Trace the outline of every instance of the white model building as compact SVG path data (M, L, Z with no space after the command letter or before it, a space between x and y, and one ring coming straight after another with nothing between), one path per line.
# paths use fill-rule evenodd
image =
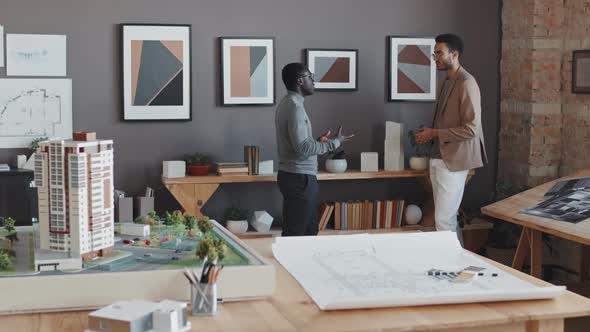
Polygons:
M121 301L90 313L88 321L89 325L87 332L173 332L189 331L191 328L191 324L187 319L187 303L165 300L158 303L137 300L135 301Z
M120 226L120 234L122 235L126 235L144 237L148 237L150 234L150 226L145 224L125 223L121 223Z
M39 147L35 155L35 182L38 193L39 219L39 235L40 249L66 253L71 257L81 257L83 261L110 254L114 246L113 144L113 140L96 140L96 133L74 133L72 140L52 140L39 143Z
M404 170L404 160L403 137L403 124L390 121L386 121L386 129L384 145L384 169L390 171L400 171Z

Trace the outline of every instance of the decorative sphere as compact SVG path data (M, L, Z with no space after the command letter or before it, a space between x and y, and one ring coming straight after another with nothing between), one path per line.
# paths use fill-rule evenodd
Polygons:
M411 225L415 225L419 223L421 221L422 217L422 210L416 205L410 205L406 206L405 217L406 224Z
M326 171L330 172L331 173L342 173L346 171L347 167L347 160L345 159L327 159L325 162Z

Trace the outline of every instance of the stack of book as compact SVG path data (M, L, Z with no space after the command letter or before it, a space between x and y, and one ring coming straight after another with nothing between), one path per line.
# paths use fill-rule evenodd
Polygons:
M334 209L335 213L334 222L334 230L387 229L396 228L404 226L404 222L405 200L390 200L370 201L366 200L364 201L358 201L338 202L334 203Z
M216 165L217 171L217 175L248 175L249 173L248 163L226 162L224 163L217 163Z
M259 173L259 147L257 146L244 146L244 163L247 163L248 170L248 174L251 175L258 175Z

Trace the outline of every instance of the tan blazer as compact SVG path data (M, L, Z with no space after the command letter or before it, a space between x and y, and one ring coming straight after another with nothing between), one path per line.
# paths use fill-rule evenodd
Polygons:
M451 81L446 96L440 96L442 84L437 93L438 97L434 107L433 123L439 134L438 139L442 158L449 170L454 171L466 170L481 167L487 162L481 119L481 99L479 87L474 77L460 66L455 79ZM437 117L436 112L439 102L443 102L443 108Z

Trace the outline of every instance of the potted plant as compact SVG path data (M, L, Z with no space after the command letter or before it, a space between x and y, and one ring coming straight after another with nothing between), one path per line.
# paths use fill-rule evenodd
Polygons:
M340 149L336 149L328 154L328 159L326 159L325 164L326 171L333 173L342 173L346 171L347 167L347 160L345 159L345 155L344 150Z
M224 214L224 218L226 222L226 228L230 231L235 234L240 234L246 232L248 228L248 222L250 211L245 209L242 209L234 207L230 207L225 209Z
M185 160L187 165L187 173L192 176L203 176L209 174L211 168L211 164L210 159L207 155L200 153L193 153L195 154L185 156Z
M30 154L25 164L24 169L34 170L34 155L38 148L39 147L39 143L45 141L49 139L48 137L37 137L30 142L29 146L29 150Z
M429 163L429 156L431 147L431 143L420 144L416 142L416 136L414 131L410 130L408 136L410 143L414 150L414 156L410 157L409 164L410 168L416 170L424 170L428 169Z

